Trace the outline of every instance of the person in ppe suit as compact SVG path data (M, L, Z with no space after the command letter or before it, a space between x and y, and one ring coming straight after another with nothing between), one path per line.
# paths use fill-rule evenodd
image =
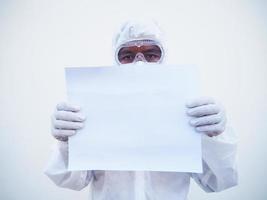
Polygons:
M187 110L187 115L191 116L189 124L194 127L197 133L202 135L202 151L203 173L160 172L148 171L101 171L97 170L89 171L68 171L68 137L76 134L77 130L82 129L86 116L81 115L79 106L68 103L59 103L56 108L52 121L52 134L57 140L53 153L45 169L45 174L58 186L75 190L80 190L86 187L90 183L92 190L90 199L97 200L181 200L187 199L191 177L200 187L207 192L218 192L237 185L238 178L236 166L236 161L237 139L232 130L226 124L226 117L225 112L221 105L211 98L203 97L191 101L186 104ZM152 22L141 22L130 21L123 25L119 33L115 38L114 43L114 55L116 61L119 65L131 63L162 63L165 58L165 49L162 37L162 32L156 23Z

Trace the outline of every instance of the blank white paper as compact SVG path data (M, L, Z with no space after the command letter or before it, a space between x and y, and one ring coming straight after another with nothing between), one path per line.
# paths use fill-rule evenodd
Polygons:
M87 117L84 128L78 131L77 134L69 138L69 161L68 166L69 170L103 170L164 171L187 172L202 172L201 139L200 134L196 132L189 124L189 118L186 114L186 109L185 105L187 100L198 96L199 92L199 81L197 67L190 65L176 65L178 66L149 64L145 65L137 65L127 64L127 65L104 67L91 67L65 68L68 100L72 103L82 106L82 113Z

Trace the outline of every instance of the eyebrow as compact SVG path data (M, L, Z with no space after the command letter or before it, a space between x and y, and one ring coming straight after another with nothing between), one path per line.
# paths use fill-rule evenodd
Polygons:
M156 53L154 52L158 53L161 53L161 50L159 49L147 49L149 50L145 50L144 52L149 53Z
M143 52L150 53L157 53L161 54L161 50L157 47L151 46L153 47L149 47L146 51L145 49ZM125 54L123 55L128 54L132 54L136 52L130 50L127 48L124 49L123 47L119 52L120 53Z
M134 53L133 52L127 49L123 49L119 52L121 53L128 54Z

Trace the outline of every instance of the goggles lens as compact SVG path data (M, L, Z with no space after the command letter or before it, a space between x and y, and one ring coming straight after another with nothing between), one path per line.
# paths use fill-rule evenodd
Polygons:
M140 60L139 56L140 57L142 57L148 62L159 62L162 56L162 52L161 48L157 45L145 45L141 46L134 46L122 47L119 51L117 55L118 57L118 61L122 64L126 64L135 62ZM144 56L140 56L140 54L142 55Z

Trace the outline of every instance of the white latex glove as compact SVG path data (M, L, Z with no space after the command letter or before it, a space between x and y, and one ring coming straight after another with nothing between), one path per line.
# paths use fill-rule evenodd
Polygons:
M52 135L57 139L61 141L67 141L69 136L76 134L76 130L83 128L84 125L83 122L85 120L85 116L84 116L80 113L79 112L81 108L78 106L63 102L58 104L54 113L52 116Z
M191 101L186 104L187 108L188 108L187 113L188 115L192 117L190 121L189 122L191 126L195 127L196 131L204 133L210 137L219 135L220 134L225 130L226 118L225 112L222 106L215 101L211 98L207 97L203 97Z

